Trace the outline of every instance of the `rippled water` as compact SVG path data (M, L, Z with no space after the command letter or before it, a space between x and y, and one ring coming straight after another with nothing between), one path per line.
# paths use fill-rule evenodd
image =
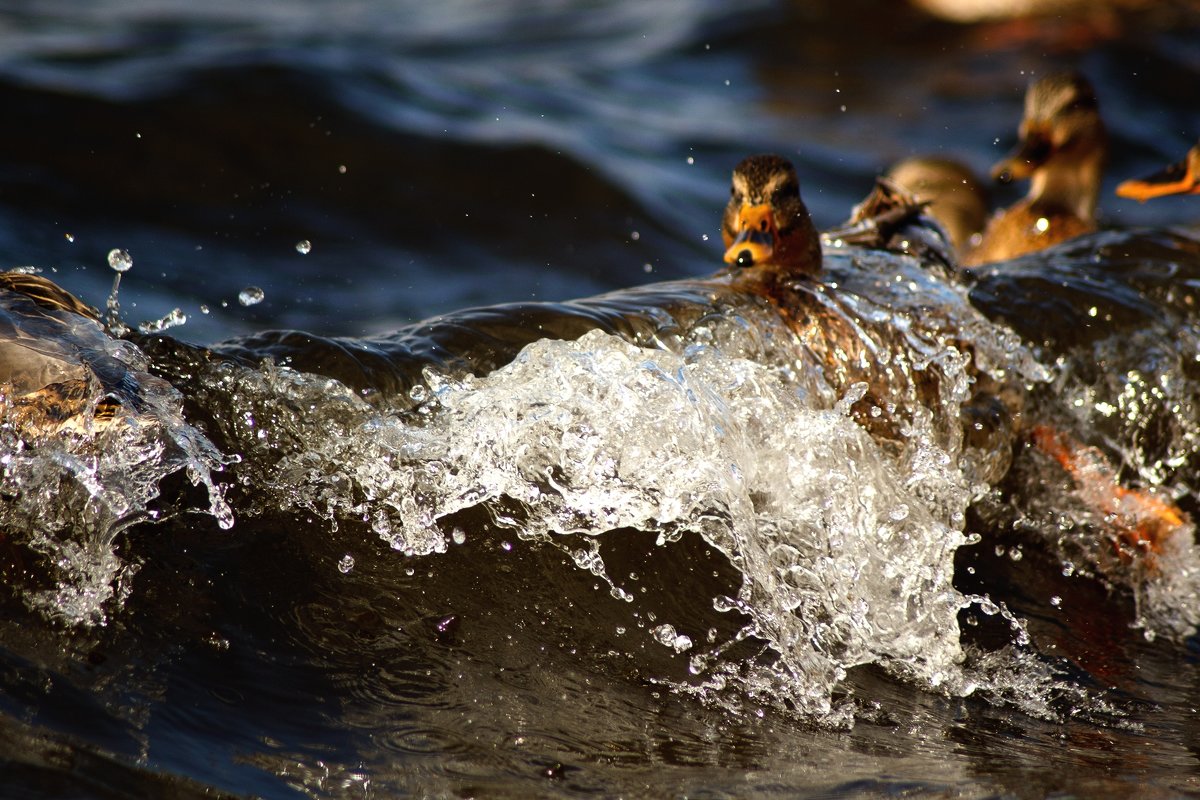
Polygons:
M1200 131L1195 19L1186 12L956 28L868 4L576 3L125 3L0 3L0 256L5 267L31 264L102 309L124 251L119 311L133 342L93 341L143 388L137 422L31 447L3 428L0 732L5 787L23 797L697 795L1172 796L1197 789L1197 565L1190 522L1153 562L1121 555L1116 513L1098 509L1104 471L1069 476L988 398L1020 396L1023 415L1097 446L1125 483L1150 487L1195 515L1199 244L1164 229L1194 224L1200 207L1185 197L1140 206L1111 196L1114 183L1180 157ZM1011 145L1027 77L1069 64L1094 80L1114 143L1101 208L1110 231L958 281L879 254L829 250L827 276L802 291L863 355L857 372L823 373L820 341L801 349L770 307L708 277L719 266L718 222L732 164L756 150L790 155L819 227L840 222L890 160L921 151L956 155L982 171Z

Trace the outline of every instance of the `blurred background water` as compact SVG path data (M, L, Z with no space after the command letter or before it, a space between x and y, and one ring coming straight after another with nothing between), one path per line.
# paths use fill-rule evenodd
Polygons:
M0 265L33 265L101 307L113 280L105 254L122 247L134 258L120 295L127 320L157 319L179 306L188 322L171 333L202 344L274 326L359 337L462 307L520 300L564 300L645 282L708 275L720 265L719 222L732 166L747 154L772 150L793 159L818 228L840 223L891 161L927 152L959 158L981 173L1013 146L1026 83L1054 69L1078 68L1094 82L1112 141L1100 221L1112 227L1194 225L1200 205L1186 197L1139 205L1113 196L1115 183L1179 159L1200 134L1200 10L1192 3L1149 3L971 24L947 23L905 3L633 0L403 3L395 1L0 0ZM255 796L803 795L1120 796L1146 782L1159 797L1198 789L1194 697L1195 647L1162 650L1131 637L1095 650L1162 682L1161 711L1109 727L1040 720L910 691L869 672L856 680L887 711L848 732L811 731L782 717L717 712L655 686L655 656L630 667L628 651L580 668L563 650L590 647L592 575L561 570L548 588L535 579L558 554L516 542L515 567L487 573L467 547L444 559L436 584L414 586L400 570L332 572L349 546L246 520L240 538L142 542L139 605L97 632L5 627L4 741L12 753L0 779L12 797ZM503 625L459 634L453 592L489 583L488 600L520 597L485 613L554 628L532 639L555 653L511 653L475 673L471 656L509 647ZM265 300L247 307L237 299L246 287L261 287ZM1013 200L1023 187L996 187L996 203ZM1070 748L1082 753L1056 774L1056 758ZM529 697L565 707L540 713ZM481 708L478 686L498 693ZM713 558L700 547L688 563Z
M776 150L796 160L808 203L820 227L839 223L887 164L913 152L953 155L983 173L1014 142L1024 87L1033 76L1064 67L1079 68L1095 82L1114 143L1101 212L1107 225L1169 224L1192 218L1186 199L1141 206L1111 196L1116 182L1182 157L1200 128L1193 14L1156 6L1134 16L1102 12L1032 22L961 26L940 23L902 4L673 2L651 3L280 3L60 2L6 3L0 21L0 85L7 122L0 133L0 259L54 267L65 286L95 299L107 283L104 255L114 246L130 250L137 267L127 280L127 297L147 319L180 305L190 319L185 335L206 342L250 327L295 326L334 334L375 332L452 308L533 297L557 300L652 279L706 274L716 263L718 222L731 166L748 153ZM261 286L267 299L251 311L225 308L247 284Z

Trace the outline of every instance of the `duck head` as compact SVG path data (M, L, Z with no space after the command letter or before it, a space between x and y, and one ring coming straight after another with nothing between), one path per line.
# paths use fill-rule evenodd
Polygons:
M723 215L722 233L726 251L723 259L734 269L761 269L783 277L818 273L821 265L820 242L807 209L801 199L798 180L793 166L787 159L774 155L759 155L746 158L735 167L732 177L731 197Z
M1093 220L1107 148L1107 134L1100 115L1094 90L1085 77L1073 72L1048 74L1033 82L1026 91L1024 115L1019 127L1019 141L1015 151L992 167L992 178L1003 182L1028 178L1031 182L1028 199L1036 203L1052 204L1072 212L1082 220Z

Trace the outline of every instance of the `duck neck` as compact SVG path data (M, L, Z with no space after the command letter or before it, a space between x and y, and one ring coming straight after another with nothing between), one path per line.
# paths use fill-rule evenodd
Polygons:
M810 218L806 215L796 221L796 229L783 240L776 267L780 278L788 278L803 275L812 275L821 272L822 254L819 236Z
M1058 164L1037 171L1032 177L1028 197L1032 205L1045 208L1060 209L1069 211L1085 222L1093 223L1099 194L1103 159L1103 152L1087 153L1067 164Z

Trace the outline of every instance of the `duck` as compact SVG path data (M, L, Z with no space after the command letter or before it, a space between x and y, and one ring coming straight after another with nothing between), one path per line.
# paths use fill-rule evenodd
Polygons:
M902 419L891 414L891 401L904 394L905 379L874 358L875 342L850 319L835 312L839 290L836 284L818 281L822 270L822 240L832 247L847 244L915 256L926 268L938 260L936 247L921 244L922 229L940 233L941 226L929 227L928 204L882 176L868 197L853 209L850 219L834 231L818 233L801 198L800 187L793 164L778 155L762 155L744 159L733 170L730 198L722 215L725 271L734 289L761 297L773 307L836 392L843 395L854 385L866 387L859 399L848 406L850 416L886 451L902 441ZM1123 487L1103 455L1064 432L1043 424L1026 431L1023 419L1025 399L1018 385L1004 383L972 369L973 397L961 408L963 443L977 453L991 454L974 466L977 478L992 484L1000 482L1013 463L1015 443L1026 442L1057 460L1072 478L1089 491L1084 499L1105 515L1118 509L1122 514L1096 543L1100 549L1110 542L1128 566L1137 561L1151 570L1170 539L1185 528L1186 514L1153 491ZM938 394L937 377L923 371L908 384L918 400L927 404ZM1109 469L1107 482L1083 482L1101 467Z
M1025 198L990 218L977 244L967 250L961 261L968 268L1032 253L1096 230L1095 212L1107 149L1107 134L1091 82L1077 72L1052 73L1032 82L1027 89L1017 148L992 168L992 179L1002 182L1028 178L1031 184Z
M730 196L722 216L725 269L719 273L735 291L763 299L793 334L798 348L814 363L836 395L841 396L856 386L865 387L859 399L848 406L852 418L885 447L903 442L904 410L880 412L883 408L896 409L896 398L912 394L925 404L936 402L938 382L931 372L912 377L878 360L879 342L862 330L861 321L841 309L841 290L835 281L820 281L823 264L822 245L836 249L848 246L912 256L926 266L946 266L952 261L943 230L925 213L927 204L881 176L864 201L855 206L848 220L830 231L818 232L800 195L800 184L792 163L782 157L770 154L746 158L733 169ZM1002 421L987 428L998 437L1007 435L1008 408L997 414L989 405L989 412Z
M800 194L800 184L792 162L774 153L745 158L732 171L730 198L722 215L722 235L725 247L724 260L728 271L741 273L765 286L818 275L822 268L822 242L847 244L912 253L913 248L899 244L898 231L910 233L912 224L928 226L936 221L927 215L928 204L886 177L881 177L863 202L855 206L849 220L834 230L818 233ZM945 231L934 231L944 239Z
M913 196L916 200L927 204L927 213L942 226L956 252L963 253L971 246L973 238L981 233L986 224L990 208L986 189L973 170L956 160L938 156L913 156L894 163L883 176Z
M965 24L1035 18L1080 18L1084 19L1125 7L1137 8L1146 4L1138 0L910 0L910 4L935 17L956 23Z
M801 199L799 179L791 162L775 153L749 156L738 163L732 173L730 197L722 218L722 235L725 247L724 261L733 270L755 270L755 274L779 280L820 273L822 262L820 240L807 208Z
M92 432L113 422L121 405L119 398L133 399L125 365L107 353L108 338L98 311L46 278L26 271L0 271L0 407L6 407L6 418L24 438L35 438L67 431Z
M1200 194L1200 141L1188 151L1184 159L1144 178L1127 180L1118 185L1115 191L1118 196L1143 202L1155 198L1175 194Z

